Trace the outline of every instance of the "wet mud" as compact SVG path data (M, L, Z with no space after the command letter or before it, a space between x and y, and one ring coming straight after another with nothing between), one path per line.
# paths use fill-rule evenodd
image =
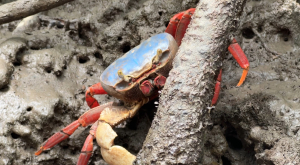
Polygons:
M5 24L0 26L0 127L0 164L8 165L17 164L76 164L81 148L88 133L88 128L81 128L68 139L37 157L33 154L45 140L68 124L75 120L88 109L84 96L86 88L98 82L100 75L107 66L142 41L155 34L163 32L170 18L176 13L196 6L197 0L165 1L158 1L148 0L136 1L128 0L122 1L98 0L92 1L76 0L76 1L26 19ZM300 122L300 94L299 67L300 57L299 53L300 41L299 35L300 7L299 1L291 0L249 0L237 25L239 30L232 33L245 51L250 63L250 70L244 84L240 88L235 87L240 77L242 71L230 54L224 55L222 85L222 89L218 103L211 113L212 123L207 134L207 141L204 149L205 153L200 164L237 164L274 164L278 165L291 164L300 164ZM151 102L142 108L137 116L115 129L119 136L116 140L117 144L123 146L136 155L141 147L152 121L155 110L155 102ZM99 148L95 143L93 155L89 164L101 165L106 164L102 159ZM109 96L100 96L96 98L102 103L115 100Z

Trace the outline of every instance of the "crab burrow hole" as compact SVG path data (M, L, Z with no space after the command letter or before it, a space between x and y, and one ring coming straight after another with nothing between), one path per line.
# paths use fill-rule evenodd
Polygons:
M9 91L10 87L9 89L9 85L7 85L3 86L1 89L0 87L0 92L5 92Z
M11 136L13 139L17 139L20 138L20 135L14 132L13 133L12 131Z
M47 73L51 73L52 72L52 68L50 67L45 67L45 69L44 69Z
M290 39L291 41L291 33L289 29L283 28L284 29L280 29L278 32L278 33L280 37L283 41L288 42Z
M246 27L248 28L244 28L240 31L242 32L242 36L247 39L251 39L254 38L255 34L252 29L251 27Z
M226 129L224 136L225 134L226 140L230 149L235 150L239 150L243 149L243 145L241 140L238 137L238 135L236 130L232 125L228 125L230 126Z
M95 54L94 52L94 57L97 59L103 59L103 57L101 53L100 52L96 52Z
M263 31L263 27L264 26L260 25L257 27L257 31L260 33Z
M78 56L78 62L81 64L83 64L89 61L91 59L89 57L85 56Z
M231 165L232 164L230 160L226 157L225 156L221 156L222 161L222 165Z
M122 52L125 53L127 53L130 49L131 51L131 47L129 43L125 43L125 44L121 46Z
M166 21L165 23L165 27L167 27L169 23L169 21Z
M158 12L159 16L162 16L163 12L161 11Z
M26 110L28 112L32 111L33 108L30 106L31 107L27 107Z

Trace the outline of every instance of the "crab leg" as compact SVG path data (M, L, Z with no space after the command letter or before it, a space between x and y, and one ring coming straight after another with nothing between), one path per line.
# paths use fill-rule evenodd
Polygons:
M93 140L95 139L95 135L98 125L98 121L96 122L92 125L90 129L90 133L86 139L81 151L77 164L78 165L87 165L90 158L92 154L93 148Z
M93 97L94 95L103 94L107 94L107 93L102 87L101 83L96 83L98 84L95 84L88 88L85 94L86 101L89 107L92 108L99 106L99 104L97 100Z
M215 85L215 89L214 94L211 105L213 105L211 106L215 105L218 99L219 94L220 90L221 81L222 75L222 69L220 69L219 75L218 75L216 84Z
M78 127L81 126L85 127L97 121L101 113L104 109L112 104L112 102L105 104L102 105L89 110L81 116L80 116L78 120L75 121L61 130L61 131L56 133L43 143L39 150L36 152L35 153L36 156L41 154L43 151L51 148L62 141L66 139L73 134Z
M247 58L243 51L235 39L233 39L232 42L228 48L228 49L233 56L236 60L237 61L241 68L243 68L243 73L238 84L236 85L238 86L242 85L247 75L249 68L249 63Z

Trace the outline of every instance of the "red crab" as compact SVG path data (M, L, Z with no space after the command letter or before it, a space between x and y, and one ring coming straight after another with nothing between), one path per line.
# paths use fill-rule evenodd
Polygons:
M79 157L78 164L83 165L87 164L92 153L93 149L93 141L96 137L97 142L101 148L101 153L105 161L111 165L129 165L135 160L135 156L130 153L123 147L114 145L114 140L117 135L113 130L112 127L117 125L123 121L134 116L140 107L152 99L158 97L158 92L164 85L169 72L172 67L172 62L190 21L195 9L193 8L175 15L171 20L165 32L154 36L143 42L138 46L131 50L108 67L103 73L100 78L100 82L88 88L86 92L86 100L88 105L92 108L81 116L75 121L50 137L34 155L39 155L43 151L51 148L74 133L79 126L85 127L92 124L90 132L84 144ZM249 63L241 48L234 39L228 49L232 54L242 68L244 69L243 74L237 86L241 85L245 79L249 68ZM93 95L109 94L123 101L122 105L112 102L100 105ZM216 102L220 91L221 71L220 71L215 88L215 92L212 101L213 106Z

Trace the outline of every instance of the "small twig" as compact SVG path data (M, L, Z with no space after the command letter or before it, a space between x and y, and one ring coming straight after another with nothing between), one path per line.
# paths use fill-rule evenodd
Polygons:
M19 0L17 1L5 4L0 6L0 25L6 23L13 21L18 20L31 15L57 7L73 0L25 0Z
M282 54L279 53L275 51L270 50L266 45L264 40L263 40L261 36L256 30L252 28L252 30L254 33L258 38L262 44L262 45L265 49L267 51L271 53L277 55L272 57L274 58L272 59L275 59L282 55Z

